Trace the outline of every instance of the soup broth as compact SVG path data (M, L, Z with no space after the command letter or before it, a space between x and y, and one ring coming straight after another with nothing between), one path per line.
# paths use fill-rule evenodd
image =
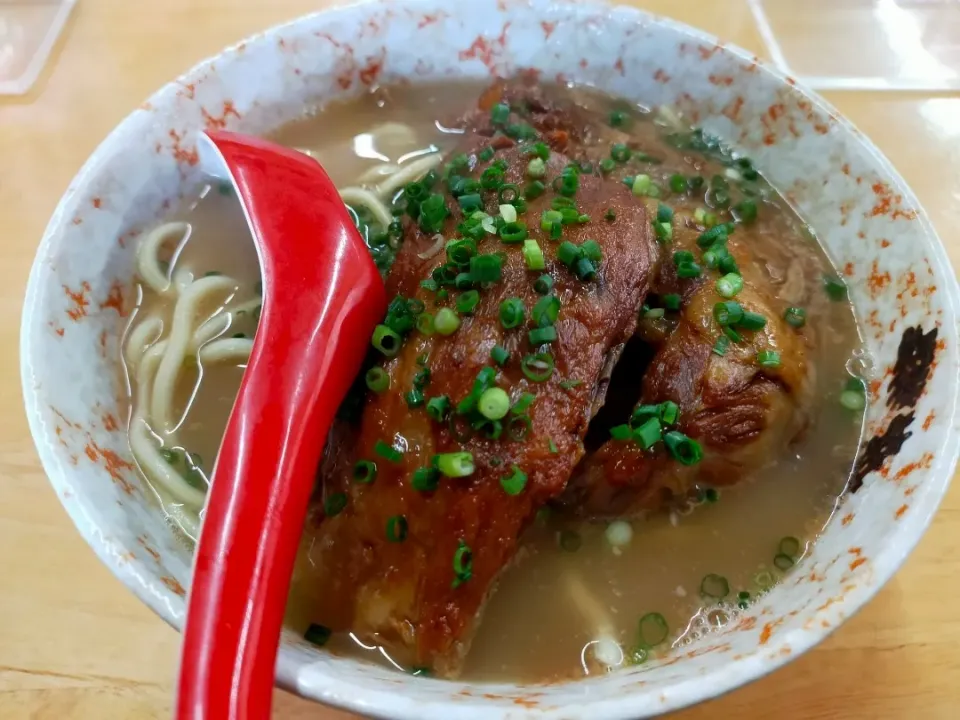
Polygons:
M499 576L462 668L463 677L483 681L541 681L595 674L667 653L730 621L800 561L830 516L849 476L861 434L864 386L858 378L868 371L852 309L825 255L806 226L744 159L735 157L707 135L689 130L669 109L651 110L581 88L555 87L544 91L579 109L590 122L582 144L595 153L587 174L600 172L608 182L624 181L657 219L663 203L692 227L715 227L732 200L759 267L789 303L802 280L817 287L805 305L811 371L802 426L793 440L728 487L699 481L658 510L635 505L620 518L572 509L566 496L541 508L520 539L518 552ZM176 297L144 281L124 353L133 387L131 441L140 468L175 525L186 537L195 537L198 506L177 498L146 449L147 441L190 487L204 493L259 316L260 289L257 260L238 202L227 188L205 187L193 203L171 219L187 224L159 246L160 269L171 284L221 277L233 280L200 297L166 412L151 377L138 384L147 354L175 330ZM438 151L447 162L467 131L456 119L465 109L464 98L481 96L485 87L458 84L380 89L348 103L330 105L279 131L274 139L316 157L339 186L371 189L416 163L429 163ZM640 312L640 326L610 377L606 405L593 417L585 442L588 458L630 420L645 369L651 362L650 340L674 332L667 297L651 292ZM287 622L313 638L322 588L318 547L322 542L324 489L308 522L292 588ZM339 630L325 643L330 650L355 654L408 671L425 672L410 655L374 638ZM400 243L371 207L350 203L381 269L387 273ZM388 209L402 208L402 186L380 198ZM621 143L630 148L630 158L598 151ZM137 448L137 426L145 424L150 431ZM644 191L647 182L663 190L657 198Z

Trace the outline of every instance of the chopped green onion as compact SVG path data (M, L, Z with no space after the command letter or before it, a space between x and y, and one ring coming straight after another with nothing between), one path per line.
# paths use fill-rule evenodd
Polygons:
M527 184L524 189L524 198L531 200L538 198L545 192L545 186L540 180L536 180Z
M743 278L739 275L734 273L730 273L717 280L716 287L717 291L720 296L726 298L734 298L743 288Z
M499 235L502 241L506 244L517 244L523 242L528 236L527 226L523 223L515 222L510 222L502 226L499 231Z
M519 326L523 321L525 317L525 309L522 300L518 298L509 298L501 303L499 311L499 316L501 324L505 329L511 329Z
M446 254L449 260L459 266L467 265L472 257L477 253L476 243L470 239L455 239L447 242L445 246Z
M669 634L669 627L663 615L659 613L649 613L643 616L639 622L639 627L640 645L645 649L649 649L661 644L666 640Z
M522 393L511 408L511 413L519 415L525 412L533 403L536 397L533 393Z
M408 523L404 516L398 515L389 518L386 525L386 535L389 542L396 543L402 542L406 539L408 530Z
M847 298L847 288L844 282L838 277L830 275L823 275L823 286L825 291L831 300L836 301L841 301Z
M673 425L678 421L680 413L680 409L677 403L670 401L665 401L659 405L659 417L662 422L667 425Z
M632 157L632 152L626 144L620 143L615 143L611 149L611 158L616 162L621 164L627 162Z
M474 290L470 290L461 294L457 299L455 304L456 310L459 314L471 314L479 303L480 296L478 291Z
M699 462L702 458L702 449L699 443L678 431L670 431L665 434L663 438L665 444L672 457L684 465L693 465Z
M638 443L643 449L647 450L662 439L662 428L660 422L657 418L651 418L638 428L633 431L632 434L634 441Z
M757 313L746 311L741 319L737 324L738 327L748 330L755 331L763 329L767 323L766 318L762 315Z
M790 325L795 328L801 328L805 325L806 319L806 312L803 308L797 307L788 307L784 313L784 320Z
M567 390L573 389L582 385L582 381L578 380L567 380L559 382L559 385L562 389Z
M554 325L558 318L561 305L560 299L553 295L549 295L540 299L534 306L531 316L533 322L536 327L544 327Z
M545 261L543 253L536 240L531 239L524 240L523 255L527 268L531 270L543 270L545 267Z
M466 452L455 452L437 455L434 459L434 464L441 474L447 477L454 478L468 477L476 470L472 453Z
M628 114L623 111L612 111L608 117L608 122L610 126L616 128L623 127L627 122L629 118Z
M531 154L544 160L549 159L551 152L549 146L542 142L536 142L525 151L527 154Z
M488 254L483 254L472 257L469 262L469 272L472 282L485 283L498 282L502 276L502 260L500 256L496 254L490 253Z
M570 266L581 257L581 252L579 248L569 241L565 241L558 247L557 256L558 260L565 265Z
M558 336L555 327L551 326L546 326L529 331L528 336L531 345L535 347L543 344L555 342Z
M451 404L448 396L444 395L440 395L429 400L426 405L426 412L430 418L438 422L443 422L446 418L449 412Z
M603 175L607 175L611 172L616 168L616 162L611 158L603 158L599 164L600 170Z
M647 310L643 312L643 317L649 319L659 319L664 317L665 313L665 308L652 308Z
M525 376L529 379L535 382L543 382L549 379L553 374L555 365L553 356L549 353L539 353L524 356L521 362L521 368Z
M547 232L551 230L554 225L563 221L563 216L561 212L556 210L545 210L541 216L541 230Z
M781 364L781 357L779 352L768 350L762 350L757 353L757 362L761 367L773 369L779 368Z
M734 301L727 301L718 303L714 305L713 314L715 319L720 326L730 326L739 324L745 316L745 312L740 304Z
M554 283L553 279L549 274L544 274L537 279L534 285L534 289L538 294L545 295L551 291Z
M517 466L513 464L511 474L500 478L500 482L501 486L506 493L511 496L519 495L525 487L528 479L526 474Z
M664 294L661 299L665 308L668 310L675 311L680 310L681 306L681 296L678 294Z
M497 365L502 366L508 362L510 355L508 351L504 347L497 345L491 351L491 358Z
M730 340L727 336L721 334L717 339L712 349L713 353L721 357L725 355L729 348Z
M561 549L567 552L575 552L580 549L582 542L580 534L572 530L566 529L559 532L559 545Z
M404 395L409 408L417 408L422 406L426 400L423 391L419 388L415 387Z
M390 384L389 376L383 368L379 367L372 367L367 372L365 376L365 381L368 388L375 393L381 393L387 390Z
M522 414L516 414L507 422L507 432L511 440L521 442L525 440L532 430L532 420L528 415Z
M461 321L455 311L449 308L441 308L435 316L434 325L436 332L444 336L452 335L460 326Z
M432 314L424 312L418 315L416 323L417 330L422 334L428 336L433 334L435 330L434 317Z
M743 339L742 335L733 328L728 326L722 328L724 336L731 342L738 343L742 341Z
M680 250L673 253L672 258L675 266L678 266L682 264L695 262L695 256L689 251Z
M672 192L678 194L686 192L688 186L686 178L680 174L673 174L669 180L669 185Z
M527 174L529 178L536 179L543 178L546 174L546 164L542 158L537 157L530 161L527 167Z
M610 428L610 434L613 439L622 441L629 440L632 436L632 430L630 426L626 424L615 426Z
M498 420L506 416L510 407L510 400L506 391L498 387L493 387L484 391L477 403L477 407L481 415L486 418L492 420Z
M422 467L414 471L411 482L412 487L419 492L431 492L437 489L440 475L439 471L433 467Z
M520 198L520 189L518 185L511 183L502 185L498 190L498 199L501 211L505 205L509 205L517 210L512 204ZM513 222L505 217L503 218L509 222Z
M708 574L702 580L700 588L700 592L702 596L715 600L722 600L728 596L730 591L729 583L725 577L715 574Z
M787 536L780 540L778 547L778 552L793 558L800 557L802 546L801 542L797 537Z
M453 566L455 578L451 586L456 588L469 580L472 576L472 552L467 544L460 540L458 547L454 554L453 561Z
M735 215L740 222L745 224L749 224L755 221L758 215L758 208L756 202L752 200L744 200L733 207Z
M353 480L358 483L365 484L370 484L375 480L377 472L377 467L374 462L366 460L360 460L354 465L353 474Z
M308 642L318 647L323 647L329 640L332 634L331 630L325 626L318 624L311 624L306 631L303 638Z
M475 282L469 272L464 272L457 275L454 282L455 288L459 290L466 290L472 287Z
M726 242L729 234L727 226L725 224L714 226L698 236L697 243L700 248L708 248L718 242Z
M348 500L346 494L341 492L337 492L332 494L324 500L324 512L327 517L333 517L341 513L346 507Z
M393 463L398 463L402 461L403 457L403 453L397 450L393 447L382 440L378 440L375 445L374 452L381 457Z
M372 338L372 346L383 354L389 357L396 355L399 351L402 341L401 336L387 326L382 324L376 326Z
M774 558L774 565L780 570L785 571L791 569L796 563L795 559L787 555L779 553Z
M732 273L739 274L739 268L733 256L727 253L721 256L719 259L717 267L721 273L728 274Z
M499 209L500 217L507 223L514 223L518 220L517 208L511 204L500 204Z
M504 103L496 103L491 110L491 120L494 125L501 125L507 122L510 116L510 106Z
M588 282L596 278L596 267L592 261L585 257L580 257L576 262L574 269L575 274L581 281Z
M604 215L604 219L608 222L612 222L616 220L616 212L612 208L608 208Z
M661 223L668 223L672 222L674 215L673 209L663 203L659 203L658 206L656 222Z
M484 162L487 162L493 159L496 151L493 147L485 147L478 155L479 159Z
M474 212L483 208L482 195L475 193L473 194L463 195L458 198L458 202L462 210L465 214Z
M589 239L581 243L580 251L584 257L594 262L600 262L602 258L602 250L599 244L595 240Z
M645 174L638 174L634 179L631 190L635 196L649 196L651 193L651 189L654 187L650 176Z
M702 272L701 268L696 262L684 262L676 267L676 273L679 278L686 279L691 279L699 277Z
M840 404L845 408L852 411L862 411L866 405L866 397L863 390L843 390L840 395Z

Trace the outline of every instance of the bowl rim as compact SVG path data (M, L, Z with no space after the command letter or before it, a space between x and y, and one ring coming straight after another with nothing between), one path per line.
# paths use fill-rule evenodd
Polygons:
M68 224L67 209L97 172L107 149L126 136L135 122L135 108L112 130L87 159L62 196L44 232L29 274L21 321L20 342L21 381L28 423L45 473L75 526L102 562L132 592L170 626L179 631L181 625L157 582L146 581L133 563L122 562L112 545L103 537L85 502L65 502L62 491L68 487L67 476L49 448L50 430L42 418L32 384L34 344L31 334L38 322L41 303L41 267L62 228ZM641 693L583 701L559 711L540 709L528 711L530 717L587 717L596 720L648 717L677 710L719 696L773 672L821 642L839 627L843 622L812 630L794 629L777 635L766 647L768 654L755 653L670 685L670 696L654 710L638 701ZM624 21L671 30L718 48L748 63L756 62L759 71L773 78L780 85L791 85L820 109L835 117L844 134L853 135L908 204L917 208L917 220L930 240L929 261L950 283L941 287L945 311L956 327L960 322L960 288L945 248L914 192L876 145L821 96L744 49L684 23L631 6L611 4L603 0L578 0L577 5L587 9L613 11ZM897 531L899 543L872 557L875 582L860 584L840 601L846 620L861 609L892 577L925 534L951 482L960 452L960 387L955 385L951 396L944 401L951 426L926 476L934 487L924 495L923 515L907 529ZM398 691L387 690L372 692L340 678L325 678L320 691L304 692L297 683L297 664L280 651L275 684L304 697L350 711L399 720L446 720L451 707L449 701L401 710L391 703ZM159 101L227 57L235 56L245 47L269 41L281 33L322 18L331 19L380 5L379 0L359 0L309 13L265 29L208 56L150 95L147 102ZM429 0L392 0L392 4L414 9L428 6ZM474 711L456 717L485 718L485 700L478 698ZM555 4L557 0L527 0L534 3ZM788 655L777 652L786 646L793 650ZM421 682L445 683L439 680L425 679ZM466 704L455 706L460 710L469 710Z

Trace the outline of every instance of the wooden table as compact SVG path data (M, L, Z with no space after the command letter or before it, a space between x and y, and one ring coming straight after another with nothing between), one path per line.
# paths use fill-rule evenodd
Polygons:
M327 4L330 0L162 0L81 0L46 70L28 97L0 99L0 265L8 279L0 288L5 311L0 319L0 388L7 410L0 418L0 717L6 719L94 720L170 718L178 645L178 635L131 595L99 562L75 532L39 467L23 414L16 349L24 284L42 231L63 190L89 153L133 107L160 85L219 48L270 25ZM872 604L818 648L777 673L731 695L679 715L683 718L956 718L960 662L960 486L955 486L923 541L906 566ZM857 93L831 93L830 99L880 145L916 190L945 241L955 265L960 266L960 242L955 237L960 205L960 97ZM745 0L640 0L636 3L703 27L765 55ZM275 717L341 720L351 717L277 692Z

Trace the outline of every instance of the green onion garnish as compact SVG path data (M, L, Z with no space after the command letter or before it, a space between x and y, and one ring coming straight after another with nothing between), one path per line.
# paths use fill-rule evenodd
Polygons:
M622 441L629 440L632 436L632 430L630 425L624 424L616 426L610 428L610 434L613 439Z
M451 404L448 396L444 395L440 395L429 400L426 405L426 412L430 418L438 422L443 422L446 418L449 412Z
M715 574L708 574L702 580L700 588L700 592L702 596L715 600L721 600L727 597L730 591L729 583L725 577Z
M447 477L455 478L466 477L472 474L476 470L472 453L468 452L455 452L436 455L434 459L434 464L441 474Z
M511 440L521 442L527 438L532 429L532 420L528 415L522 414L512 416L507 424L507 432Z
M536 240L532 239L525 239L522 252L527 268L531 270L543 270L545 267L545 261L543 253Z
M656 222L661 223L668 223L672 222L674 215L673 209L663 203L659 203L657 213Z
M497 103L491 110L491 120L494 125L501 125L507 122L510 116L510 106L504 103Z
M610 155L613 160L618 163L624 163L628 161L632 155L632 152L626 144L621 143L617 143L612 146Z
M670 401L665 401L659 405L659 417L662 422L667 425L672 425L677 423L680 413L680 409L677 403Z
M702 248L708 248L718 242L726 242L729 234L727 226L724 224L717 225L709 229L700 235L697 240L698 246Z
M717 280L716 287L717 291L720 296L726 298L734 298L743 288L743 279L739 274L730 273Z
M806 319L806 312L803 308L797 307L788 307L784 313L784 320L790 325L795 328L801 328L805 325Z
M502 260L500 256L496 254L490 253L475 256L470 258L469 265L469 269L470 277L473 282L484 283L497 282L501 279L502 271Z
M611 172L616 168L616 162L611 158L603 158L599 164L600 170L603 175L607 175Z
M701 268L696 262L684 262L676 266L676 273L679 278L686 279L698 278L702 272Z
M664 642L667 638L669 634L669 627L663 615L659 613L649 613L643 616L639 622L639 629L640 643L641 647L648 649L652 648Z
M549 295L540 299L534 306L531 316L534 325L538 327L544 327L554 325L558 318L561 305L560 299L553 295Z
M629 117L625 111L612 111L608 117L608 122L610 126L616 128L623 127L627 122Z
M501 303L499 311L499 316L501 324L505 329L511 329L519 326L524 321L525 315L525 310L522 299L517 298L509 298Z
M582 281L587 282L594 280L596 277L596 268L593 262L586 257L580 257L576 262L573 269L578 279Z
M588 239L581 244L580 249L581 254L588 259L594 262L600 262L602 258L602 250L599 244L594 240Z
M737 324L738 327L748 330L755 331L763 329L766 324L766 318L762 315L757 313L746 311L741 319Z
M436 468L430 467L423 467L415 470L412 476L411 484L414 489L420 492L431 492L437 489L439 481L440 473Z
M546 174L546 164L542 158L537 157L530 161L527 167L527 174L529 178L536 179L543 178Z
M386 525L386 535L389 542L396 543L402 542L406 539L408 530L408 523L404 516L398 515L389 518Z
M739 324L742 320L745 314L743 308L738 302L732 301L728 301L718 303L714 305L713 314L715 319L720 326L731 326Z
M504 204L510 204L516 201L520 196L520 189L518 185L511 183L502 185L498 190L498 198L499 204L502 208ZM513 221L505 217L509 222Z
M567 380L559 382L559 386L563 389L568 390L574 389L582 385L582 381L578 380Z
M823 275L823 286L825 291L831 300L836 301L841 301L846 299L847 295L847 288L844 282L838 277L831 275Z
M780 553L774 557L774 564L779 570L786 571L793 567L796 563L793 557Z
M497 345L491 351L491 358L497 365L502 366L508 362L510 354L504 347Z
M332 634L331 630L325 626L318 624L311 624L306 631L303 638L308 642L318 647L323 647L329 640Z
M757 363L762 367L772 369L780 368L781 363L781 357L779 352L768 350L762 350L757 353Z
M535 347L540 345L555 342L558 336L555 327L551 326L546 326L529 331L528 336L531 345Z
M669 180L669 185L672 192L678 194L686 192L687 188L687 180L682 174L673 174Z
M532 200L541 196L545 191L545 185L538 179L527 184L524 189L524 198L528 200Z
M377 472L377 467L374 462L366 460L361 460L354 464L353 475L353 480L358 483L365 484L370 484L375 480Z
M408 407L413 408L421 407L425 401L425 397L422 389L415 387L406 393L405 397Z
M346 494L341 492L334 493L325 499L324 504L324 512L327 517L333 517L341 513L345 508L348 502Z
M506 416L510 407L510 400L506 391L498 387L493 387L484 391L477 402L477 408L482 416L491 420L498 420Z
M479 159L484 162L487 162L493 159L496 151L493 147L485 147L478 155Z
M511 409L511 413L516 415L523 414L533 403L536 397L534 394L526 392L520 395L514 404Z
M459 266L468 265L472 257L476 255L477 251L476 243L470 239L455 239L447 242L445 248L448 259L452 262Z
M670 431L665 434L663 438L665 444L672 457L684 465L693 465L697 463L702 459L703 453L700 444L679 431Z
M381 457L393 463L398 463L402 461L403 457L403 453L397 450L392 446L381 440L378 440L375 445L374 452Z
M649 449L662 439L662 428L660 422L657 418L651 418L638 428L632 432L633 439L645 450Z
M799 557L801 553L802 543L798 538L791 536L786 536L779 541L778 548L778 552L793 558Z
M545 210L541 216L541 230L545 232L551 231L555 224L560 224L563 220L563 214L557 210Z
M553 279L550 275L544 274L539 277L534 284L534 289L538 294L545 295L549 293L553 287L554 283Z
M508 495L515 496L521 493L526 485L528 477L518 466L513 465L511 474L507 476L501 477L500 482L502 488Z
M861 388L857 390L853 389L847 389L841 392L839 400L841 405L845 408L854 412L863 410L866 405L866 396L861 384Z
M579 248L569 241L565 241L558 247L557 256L558 260L565 265L570 266L577 260L580 258L581 252Z
M665 308L668 310L675 311L680 310L681 306L681 296L678 294L664 294L661 299Z
M525 355L523 359L520 363L520 368L527 377L534 382L544 382L550 379L553 374L554 363L553 362L553 356L549 353L538 353L534 355Z
M758 208L757 203L753 200L744 200L733 207L733 211L738 221L744 224L749 224L755 221L758 215Z
M371 340L373 347L388 357L392 357L398 353L402 342L401 336L385 325L380 324L376 326Z
M422 334L428 336L433 334L435 330L434 317L432 314L424 312L419 314L417 318L416 325L417 330Z
M437 313L434 320L434 326L437 333L444 336L452 335L460 326L461 321L455 311L449 308L441 308Z
M470 290L461 294L457 299L455 304L456 310L459 314L471 314L479 303L480 296L478 291L474 290Z
M721 334L717 339L712 349L713 353L721 357L725 355L729 348L730 340L727 336Z
M375 393L381 393L387 390L390 384L389 376L383 368L376 366L369 369L365 376L365 381L368 388Z
M468 545L460 539L458 547L454 554L453 561L453 568L455 577L451 587L456 588L469 580L472 576L472 553Z
M503 225L499 231L499 235L503 243L508 244L518 244L524 241L528 236L528 232L525 224L518 222L510 222Z

